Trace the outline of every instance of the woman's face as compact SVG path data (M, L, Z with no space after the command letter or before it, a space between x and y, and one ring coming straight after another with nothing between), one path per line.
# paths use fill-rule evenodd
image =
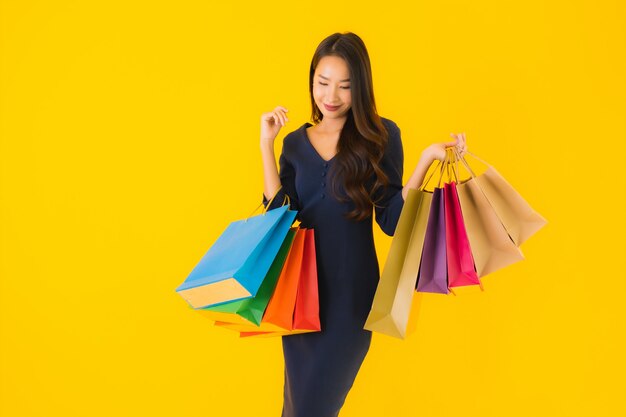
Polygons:
M314 73L313 84L313 94L315 103L323 115L324 119L329 118L340 118L345 117L351 106L350 76L348 66L343 58L335 56L325 56L319 61Z

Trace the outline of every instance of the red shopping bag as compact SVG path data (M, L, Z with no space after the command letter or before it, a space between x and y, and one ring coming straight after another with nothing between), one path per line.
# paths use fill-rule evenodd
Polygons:
M455 287L473 285L480 285L481 290L484 290L476 272L473 258L463 219L455 182L444 183L444 192L445 196L444 200L446 245L447 271L448 277L448 287Z
M321 330L319 315L319 303L318 280L315 243L314 233L314 229L306 229L306 238L304 246L301 275L299 283L293 322L293 328L303 330L310 330L317 331Z

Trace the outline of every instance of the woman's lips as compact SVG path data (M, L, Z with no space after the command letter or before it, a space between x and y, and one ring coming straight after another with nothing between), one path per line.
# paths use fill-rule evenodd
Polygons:
M325 108L329 111L334 111L338 110L340 106L337 106L333 107L328 105L324 103Z

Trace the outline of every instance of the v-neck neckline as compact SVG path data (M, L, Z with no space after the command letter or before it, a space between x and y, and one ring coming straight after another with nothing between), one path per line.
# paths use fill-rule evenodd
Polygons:
M317 156L320 159L325 163L329 163L334 160L338 153L336 153L333 157L328 160L324 159L313 145L309 138L307 131L307 127L310 126L314 126L306 121L302 127L302 133L303 135L305 140L308 144L312 150Z

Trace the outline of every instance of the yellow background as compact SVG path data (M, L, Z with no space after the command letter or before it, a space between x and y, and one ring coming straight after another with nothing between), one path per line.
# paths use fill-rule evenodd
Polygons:
M317 43L333 32L353 31L363 38L371 55L378 111L401 126L405 153L405 182L413 170L422 150L431 143L450 140L449 132L466 132L469 149L493 165L550 223L521 247L527 259L484 278L485 292L467 291L457 297L425 294L417 331L404 341L377 334L340 416L624 416L625 362L624 169L623 150L626 128L626 11L623 1L463 1L425 2L241 2L1 1L0 228L1 233L0 414L4 416L280 416L282 400L283 366L280 339L238 339L236 333L217 328L194 311L174 291L230 221L248 216L261 202L263 181L259 140L259 115L281 104L289 109L290 121L275 140L277 157L285 134L309 120L308 67ZM383 265L391 240L375 225L379 261Z

